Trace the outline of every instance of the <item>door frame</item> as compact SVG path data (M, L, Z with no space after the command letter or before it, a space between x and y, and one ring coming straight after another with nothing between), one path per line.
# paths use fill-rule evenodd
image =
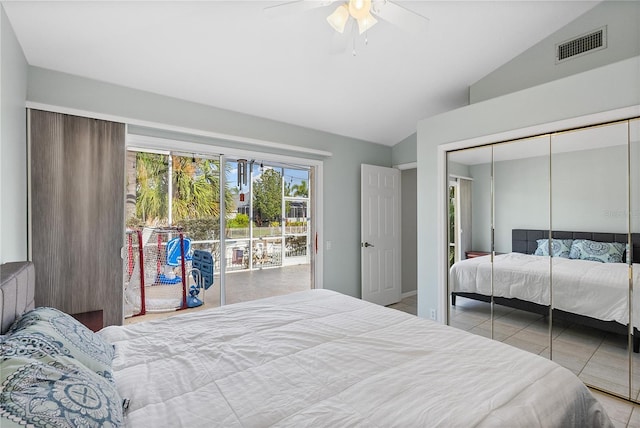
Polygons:
M314 289L323 288L323 249L322 245L323 227L323 161L314 159L296 157L266 152L252 151L189 141L186 135L184 140L147 136L127 133L125 144L125 151L139 149L145 151L176 151L184 153L194 153L219 156L223 159L232 158L253 158L257 157L267 162L288 163L307 166L315 169L314 180L311 184L311 192L315 197L315 209L311 217L312 228L315 232L315 236L311 236L313 255L310 259L315 263L312 268Z

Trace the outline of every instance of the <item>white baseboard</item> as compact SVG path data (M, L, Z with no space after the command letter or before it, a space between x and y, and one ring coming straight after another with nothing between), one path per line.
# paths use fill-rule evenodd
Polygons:
M413 290L415 291L412 291L404 293L401 294L401 299L404 299L409 297L416 296L417 294L417 290Z

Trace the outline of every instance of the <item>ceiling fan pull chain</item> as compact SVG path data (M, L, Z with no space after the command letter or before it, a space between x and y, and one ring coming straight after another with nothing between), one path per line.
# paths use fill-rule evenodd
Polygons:
M352 55L355 57L357 55L356 51L356 47L355 36L352 37L353 46Z

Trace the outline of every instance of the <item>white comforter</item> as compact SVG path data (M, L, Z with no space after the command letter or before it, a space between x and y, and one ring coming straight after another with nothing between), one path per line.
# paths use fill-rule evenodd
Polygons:
M124 327L106 327L100 334L116 346L115 377L121 395L132 400L126 421L128 427L301 427L410 427L429 426L568 427L611 426L604 411L585 386L569 371L546 359L509 346L391 309L382 307L326 290L316 290L222 307Z
M555 257L551 269L549 257L512 253L495 256L493 267L493 296L515 298L544 305L550 305L550 272L552 272L553 300L554 308L607 321L616 321L624 325L628 324L628 308L629 266L623 263L604 263ZM491 295L492 280L491 282L492 268L490 256L484 256L461 261L453 265L450 272L451 291L468 292ZM640 266L634 264L636 273L640 271Z

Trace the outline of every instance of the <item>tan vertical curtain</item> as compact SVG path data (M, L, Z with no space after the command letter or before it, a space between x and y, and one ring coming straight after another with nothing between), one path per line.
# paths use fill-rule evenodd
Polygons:
M123 242L125 134L124 124L35 110L29 110L31 181L31 225L30 248L36 271L36 305L54 307L71 314L102 310L105 325L122 324L122 261L119 253Z
M466 258L465 253L472 250L472 208L471 181L463 178L459 178L459 207L460 215L459 219L460 223L460 241L459 245L460 251L460 258L462 259Z

